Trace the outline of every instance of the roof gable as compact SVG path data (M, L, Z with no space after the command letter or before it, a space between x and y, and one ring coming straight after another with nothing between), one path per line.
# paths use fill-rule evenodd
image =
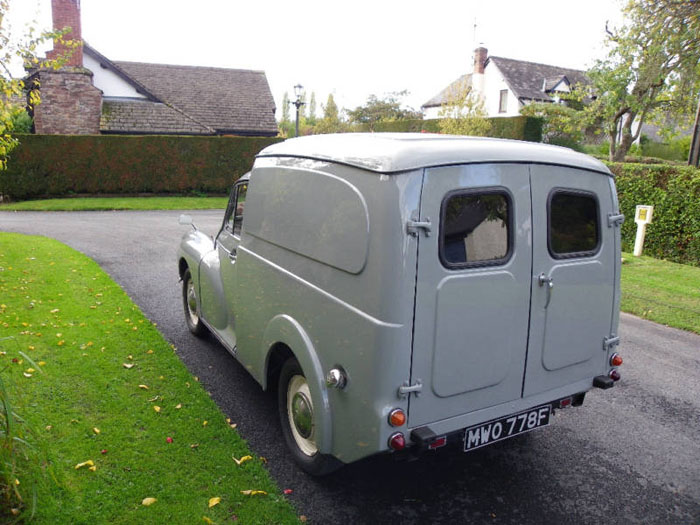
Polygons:
M472 74L466 74L461 76L421 106L422 108L439 107L449 103L454 93L460 93L466 88L471 88L472 82Z

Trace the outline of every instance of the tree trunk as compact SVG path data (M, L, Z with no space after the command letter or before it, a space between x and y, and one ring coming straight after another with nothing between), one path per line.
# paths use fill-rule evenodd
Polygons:
M699 98L697 111L694 125L692 133L692 139L688 162L689 165L697 167L700 167L700 100Z
M624 162L625 157L629 151L635 139L632 133L632 126L637 113L629 112L623 118L623 125L622 125L620 141L613 150L611 145L611 160L614 162Z

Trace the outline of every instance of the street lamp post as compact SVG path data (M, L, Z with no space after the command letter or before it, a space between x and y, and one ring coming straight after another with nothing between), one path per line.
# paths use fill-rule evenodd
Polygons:
M288 103L294 105L296 108L295 136L298 137L299 135L299 111L301 106L305 105L305 102L302 101L303 86L299 84L294 86L294 91L296 99L295 101L288 101Z

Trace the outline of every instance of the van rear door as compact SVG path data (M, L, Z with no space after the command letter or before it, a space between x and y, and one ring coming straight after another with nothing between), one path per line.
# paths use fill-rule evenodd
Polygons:
M577 382L590 387L592 378L604 372L607 355L603 350L603 340L612 334L615 281L615 228L608 228L607 217L615 207L607 175L578 169L555 166L498 163L441 167L425 169L419 221L431 223L431 234L419 236L411 384L422 384L420 395L410 397L409 426L416 427L526 397Z
M608 176L578 169L555 166L531 165L531 176L533 220L533 287L527 364L524 385L524 397L602 374L606 368L607 353L604 349L604 339L614 335L612 326L615 286L615 267L618 262L619 249L616 245L616 228L608 224L608 216L616 212Z
M529 167L522 164L476 164L425 169L419 220L431 222L433 232L428 236L419 236L412 374L412 382L423 384L421 395L410 398L409 425L413 427L502 403L521 397L528 336L532 257Z

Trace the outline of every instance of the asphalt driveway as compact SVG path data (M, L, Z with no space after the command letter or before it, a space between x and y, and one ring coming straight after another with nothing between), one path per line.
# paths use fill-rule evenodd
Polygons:
M269 470L281 487L294 489L290 499L315 523L700 523L700 336L660 326L623 314L620 329L623 379L610 391L591 391L582 407L557 412L550 427L467 454L444 449L413 462L395 462L389 457L376 457L346 467L333 476L319 480L308 477L294 466L284 447L277 418L276 403L214 339L200 340L191 336L184 325L175 257L179 239L186 228L177 224L178 212L0 212L0 230L42 235L59 239L96 260L124 289L176 348L183 362L196 375L257 454L267 458ZM213 235L218 228L222 211L190 212L199 228Z

